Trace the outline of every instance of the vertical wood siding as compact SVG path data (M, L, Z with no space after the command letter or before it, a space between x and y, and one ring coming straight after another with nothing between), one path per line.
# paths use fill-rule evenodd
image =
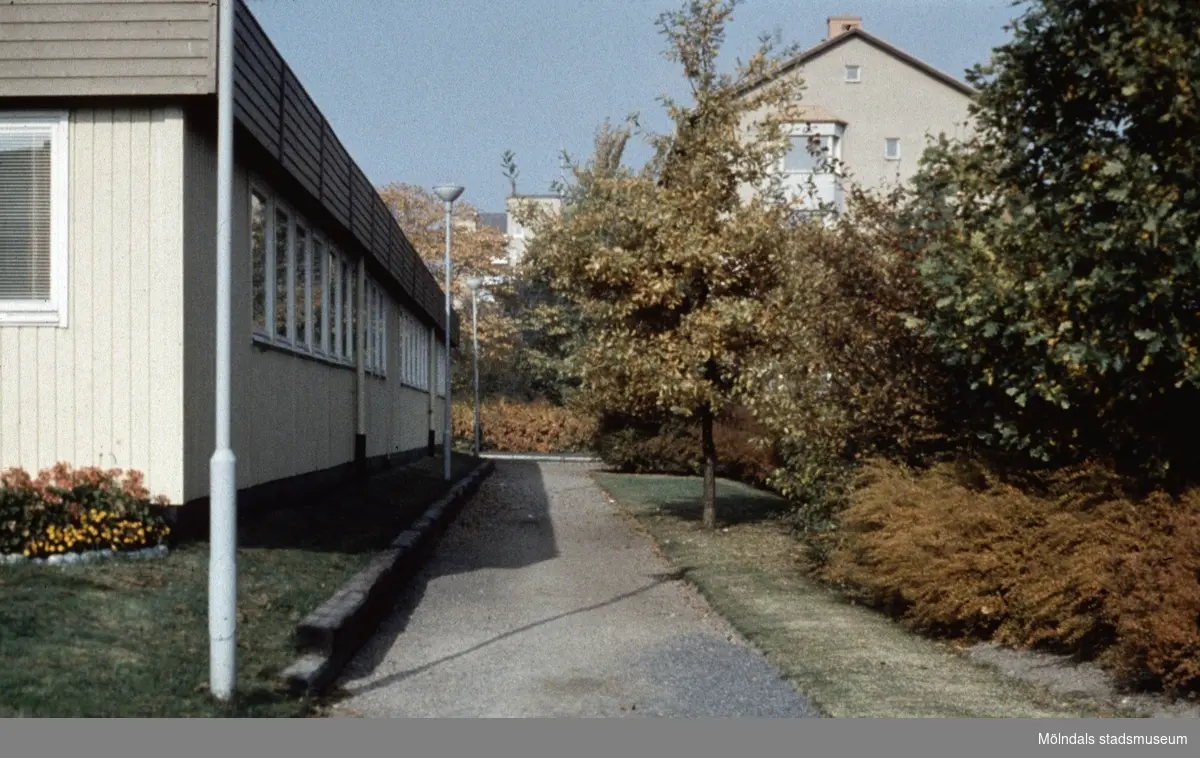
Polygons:
M235 167L233 210L232 356L233 360L233 445L237 460L237 486L246 488L353 462L356 412L356 376L353 367L340 366L259 345L253 341L249 213L249 171L240 161ZM186 501L208 493L208 466L214 443L215 315L215 202L216 142L201 122L187 118L185 186L185 348L184 365ZM388 345L388 379L368 378L368 456L377 456L425 447L428 427L427 393L401 385L399 304L389 296ZM299 187L273 187L285 197Z
M178 500L183 494L183 384L179 367L183 362L182 167L183 117L177 109L84 109L72 111L69 130L69 327L0 327L0 467L21 466L32 472L59 462L143 470L151 490Z

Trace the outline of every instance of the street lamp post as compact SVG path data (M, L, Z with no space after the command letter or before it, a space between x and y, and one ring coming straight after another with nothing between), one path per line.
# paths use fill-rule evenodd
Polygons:
M210 461L210 505L209 604L210 665L209 686L211 694L222 702L233 698L236 682L237 632L237 532L236 458L232 448L231 432L232 384L232 213L234 158L234 100L233 96L234 30L234 0L219 0L217 181L216 256L215 446Z
M472 302L472 326L474 377L474 454L477 459L480 454L481 439L480 420L479 381L479 365L477 319L477 304L478 292L483 283L481 278L477 277L468 278L466 283L471 292Z
M451 244L452 204L461 196L464 187L452 184L444 184L434 187L433 191L445 204L445 236L446 242L444 264L445 323L444 327L445 345L444 372L444 427L443 432L444 478L448 482L451 478L451 442L452 438L451 393L451 324L452 316L451 293Z

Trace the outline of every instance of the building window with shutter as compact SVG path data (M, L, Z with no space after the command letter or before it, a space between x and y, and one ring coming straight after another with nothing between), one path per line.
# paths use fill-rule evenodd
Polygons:
M67 326L68 217L67 200L67 113L0 112L0 325L24 325Z

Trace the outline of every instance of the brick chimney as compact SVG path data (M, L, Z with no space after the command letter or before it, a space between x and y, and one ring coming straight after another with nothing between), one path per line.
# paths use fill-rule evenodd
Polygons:
M829 17L827 21L828 28L827 33L827 39L832 39L842 34L850 31L854 29L859 29L863 27L863 19L858 16L842 15Z

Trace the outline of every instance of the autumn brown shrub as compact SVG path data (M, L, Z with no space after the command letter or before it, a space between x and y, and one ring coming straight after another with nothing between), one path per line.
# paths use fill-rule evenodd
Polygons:
M1116 630L1116 643L1104 655L1105 661L1126 681L1138 681L1147 676L1170 689L1194 688L1200 680L1200 521L1200 494L1193 490L1178 504L1161 503L1159 507L1140 511L1143 542L1134 550L1118 559L1114 572L1114 593L1111 599L1111 614Z
M580 452L589 449L595 424L591 418L569 408L544 402L519 403L501 399L483 402L480 409L481 445L484 450L539 453ZM453 426L455 438L468 442L473 440L474 408L467 404L460 404L453 407Z
M1082 466L1036 477L1026 472L1020 479L971 462L944 463L923 471L907 470L893 463L874 461L865 466L850 506L843 513L831 560L822 572L853 596L893 613L911 627L938 634L993 640L1005 644L1099 657L1127 682L1153 681L1174 692L1200 683L1200 492L1175 500L1159 492L1142 497L1123 492L1120 481L1098 466Z

